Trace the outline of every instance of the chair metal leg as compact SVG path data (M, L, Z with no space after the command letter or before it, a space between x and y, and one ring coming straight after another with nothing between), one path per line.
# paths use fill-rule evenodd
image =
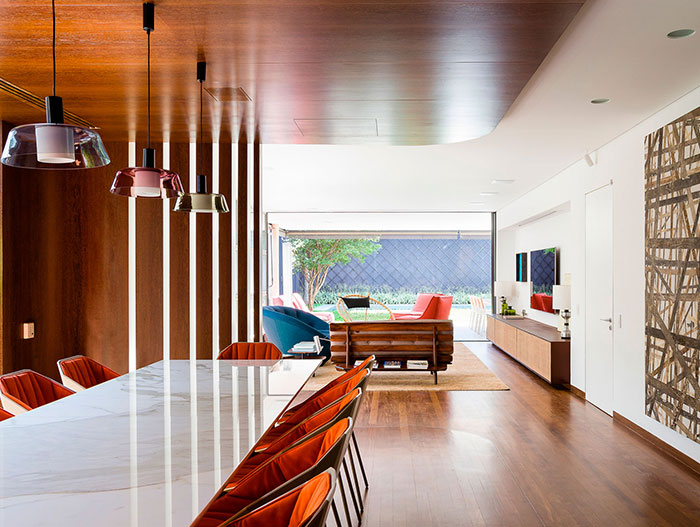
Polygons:
M354 490L345 459L343 459L342 462L343 469L345 474L345 478L348 484L349 492L351 496L357 517L358 517L358 525L361 524L362 516L355 494L355 490Z
M350 515L349 509L345 492L342 480L340 471L338 471L338 487L340 491L344 510L347 522L348 527L352 527L352 521Z
M331 505L333 514L336 524L337 527L341 527L341 523L339 515L335 501L335 497L331 502Z
M356 438L355 434L354 429L351 435L352 439L356 452L360 468L363 478L365 484L365 488L369 488L368 480L362 458Z
M358 498L360 509L362 511L364 511L364 505L361 491L353 457L351 449L347 449L347 456L349 457L351 469L355 486L356 491Z
M434 373L434 384L437 385L438 383L438 373L436 370Z

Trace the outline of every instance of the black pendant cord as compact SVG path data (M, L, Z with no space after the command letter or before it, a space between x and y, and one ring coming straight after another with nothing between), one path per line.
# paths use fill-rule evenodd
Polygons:
M200 80L200 128L199 132L200 138L199 137L200 147L200 151L199 162L200 168L199 173L203 175L203 82L204 81Z
M53 76L52 87L53 85L52 95L56 97L56 21L55 4L55 0L52 0L52 52L53 72Z
M147 99L147 148L151 148L150 138L151 132L151 61L150 30L147 30L148 51L147 68L147 83L148 87L147 94L148 92Z

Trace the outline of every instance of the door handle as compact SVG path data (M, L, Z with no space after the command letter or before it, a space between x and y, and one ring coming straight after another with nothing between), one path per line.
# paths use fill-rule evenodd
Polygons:
M612 323L612 319L611 318L607 318L603 319L601 318L600 320L605 322Z

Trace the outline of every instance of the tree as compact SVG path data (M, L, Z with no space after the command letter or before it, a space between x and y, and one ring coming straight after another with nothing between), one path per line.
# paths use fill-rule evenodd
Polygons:
M291 239L294 258L294 270L302 273L304 280L308 305L313 309L314 301L316 296L324 284L330 268L339 263L345 265L355 258L364 263L365 257L378 251L381 247L376 238L372 239L298 239Z

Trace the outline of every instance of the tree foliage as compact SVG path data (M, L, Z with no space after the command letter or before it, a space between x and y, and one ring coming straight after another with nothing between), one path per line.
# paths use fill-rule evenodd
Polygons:
M313 309L315 298L325 282L329 270L336 264L348 264L354 257L364 264L365 257L374 253L381 249L381 245L376 237L372 239L291 239L294 258L294 270L302 273L304 280L308 305Z

